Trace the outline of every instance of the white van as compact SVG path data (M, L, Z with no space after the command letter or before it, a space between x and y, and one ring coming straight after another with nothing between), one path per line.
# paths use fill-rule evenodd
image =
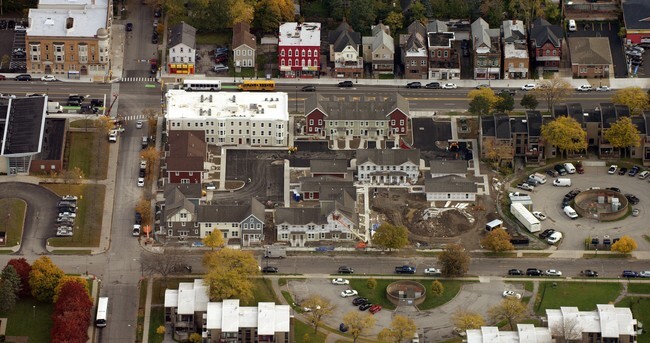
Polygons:
M575 20L571 19L568 24L568 29L570 32L574 32L577 31L577 26Z
M568 174L574 174L576 171L576 169L572 163L564 163L564 167L566 170Z
M559 187L570 187L571 185L571 179L567 178L559 178L554 180L553 185Z
M535 173L530 175L529 176L529 180L533 180L537 183L540 184L544 184L548 181L547 180L546 176L540 173Z
M566 206L565 208L564 206L564 211L567 216L571 219L573 220L578 218L578 215L572 207L568 206Z

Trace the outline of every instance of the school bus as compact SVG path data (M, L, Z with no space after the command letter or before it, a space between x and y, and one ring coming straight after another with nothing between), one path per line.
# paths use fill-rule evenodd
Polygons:
M245 80L240 85L239 83L238 88L243 91L275 91L275 82L272 80Z

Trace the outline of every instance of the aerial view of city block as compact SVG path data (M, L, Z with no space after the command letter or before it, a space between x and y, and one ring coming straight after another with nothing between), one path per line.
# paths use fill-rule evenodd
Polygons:
M462 343L650 343L650 76L645 73L645 49L650 49L650 0L5 0L0 2L0 342L111 343L147 342L238 343Z

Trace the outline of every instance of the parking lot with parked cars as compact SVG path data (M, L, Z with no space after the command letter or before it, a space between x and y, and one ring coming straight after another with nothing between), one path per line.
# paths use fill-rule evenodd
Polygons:
M650 244L642 236L647 233L647 218L644 218L650 199L649 193L638 190L648 188L650 172L646 172L643 168L631 166L627 167L610 165L590 166L580 164L579 168L575 168L574 173L568 173L563 163L547 171L548 182L542 185L538 184L530 194L533 201L533 211L541 213L548 219L541 221L541 239L548 240L555 232L563 235L558 239L552 239L551 244L558 243L558 250L584 250L586 238L597 238L601 247L608 248L619 238L624 235L628 235L635 239L639 246L638 250L650 250ZM580 217L576 214L574 220L572 212L566 209L579 192L593 188L609 189L619 192L628 199L631 214L618 221L608 222L600 222L594 219ZM557 180L570 180L570 187L553 187ZM577 170L581 170L584 174L579 174ZM603 245L606 238L608 243Z

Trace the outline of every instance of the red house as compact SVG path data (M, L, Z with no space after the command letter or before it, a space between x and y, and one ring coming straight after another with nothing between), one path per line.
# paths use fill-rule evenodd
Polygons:
M168 146L165 159L166 165L167 183L202 183L202 176L204 168L204 162L206 154L205 132L197 130L195 131L169 131Z
M283 24L279 27L278 50L278 63L280 70L280 77L293 78L303 77L310 78L318 76L320 71L320 45L321 23L305 23L289 22Z
M379 142L393 138L397 135L405 135L410 132L409 128L410 122L408 101L398 94L383 96L380 100L374 95L358 95L342 98L338 95L331 95L317 94L307 99L305 106L306 111L304 134L334 140L360 138L364 140L373 140Z
M549 22L542 18L538 18L532 22L530 33L530 47L533 51L533 54L537 63L537 67L541 67L545 70L554 71L558 71L562 52L562 41L564 34L563 29L559 26L550 24Z

